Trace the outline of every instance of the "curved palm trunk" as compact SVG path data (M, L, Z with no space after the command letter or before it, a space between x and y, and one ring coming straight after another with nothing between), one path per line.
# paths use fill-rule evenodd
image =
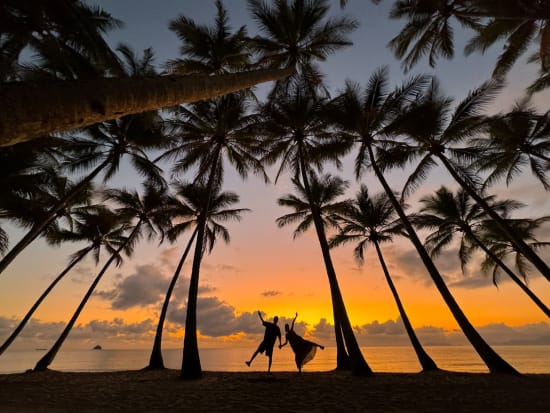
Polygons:
M165 318L166 318L168 307L172 293L180 274L183 265L186 259L191 247L197 233L197 229L196 227L181 257L176 270L170 283L167 291L159 319L158 323L152 351L150 358L149 365L145 368L149 370L158 369L163 369L165 368L162 355L162 336Z
M104 274L115 259L135 235L138 232L141 221L140 221L126 240L109 259L98 274L89 288L69 322L57 340L51 348L37 363L33 371L44 371L52 362L72 329L84 307Z
M353 331L353 328L349 320L342 295L339 287L335 270L332 261L329 247L320 213L313 205L310 195L311 193L306 171L302 160L301 163L301 171L305 189L308 196L313 219L317 234L328 277L333 305L335 328L335 335L342 334L341 345L345 343L349 362L342 366L337 366L337 368L343 369L347 367L351 368L352 374L364 376L373 374L372 370L365 360L362 354ZM346 362L342 355L342 362Z
M400 316L404 324L405 328L422 368L422 372L435 371L440 370L436 364L423 348L415 332L403 306L396 288L390 275L386 265L378 242L376 240L374 243L378 256L381 265L387 282L391 291L399 311Z
M195 246L187 303L182 365L180 376L186 379L197 379L202 377L202 371L198 347L197 334L197 312L198 290L200 273L200 269L203 253L204 240L211 195L214 183L215 171L220 154L220 148L216 148L217 152L215 156L209 176L207 185L208 189L208 198L197 220L197 240Z
M52 282L33 305L24 317L16 328L4 343L0 347L0 356L7 349L19 334L25 326L36 310L42 302L49 294L56 284L63 279L66 274L83 258L84 258L87 253L92 250L93 246L86 249L69 264Z
M523 283L517 275L499 258L490 250L485 246L483 242L477 238L473 232L469 232L468 236L469 235L476 243L496 264L500 266L511 279L520 287L539 308L543 311L546 316L550 318L550 309L540 300L538 296L531 291L525 283Z
M58 81L41 84L18 82L4 83L0 92L0 100L4 109L0 113L0 147L13 145L56 132L80 128L100 122L118 118L132 114L174 106L178 104L197 101L223 95L239 90L248 88L260 83L286 78L294 72L294 67L282 69L265 69L222 75L161 76L150 78L101 78Z
M102 169L106 167L111 162L111 157L109 157L97 167L67 194L53 207L48 212L47 216L33 226L25 235L3 258L0 262L0 274L4 271L13 260L44 231L46 227L54 221L58 217L58 213L65 208L67 208L72 200L100 173Z
M368 148L371 165L379 181L388 195L406 230L422 261L435 285L461 329L478 354L492 373L503 373L519 375L520 373L497 354L485 341L470 322L457 303L415 232L403 209L393 193L377 164L372 150L372 146L368 144Z
M503 233L517 248L539 271L546 279L550 281L550 268L532 249L524 240L517 236L514 231L510 228L498 213L492 209L482 197L462 179L445 157L439 154L438 157L454 179L483 209L493 220L498 227Z

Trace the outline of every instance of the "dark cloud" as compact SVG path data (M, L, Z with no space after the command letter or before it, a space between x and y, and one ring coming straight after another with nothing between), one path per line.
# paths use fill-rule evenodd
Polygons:
M261 295L265 297L273 297L278 296L282 294L281 291L272 290L268 290L261 293Z

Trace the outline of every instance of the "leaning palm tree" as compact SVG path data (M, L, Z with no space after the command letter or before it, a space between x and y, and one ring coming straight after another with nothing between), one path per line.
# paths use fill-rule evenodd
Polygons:
M343 211L334 216L338 224L339 233L330 239L330 247L337 246L352 242L357 244L354 250L354 256L361 265L364 260L364 250L370 245L374 246L385 277L397 306L400 316L420 364L424 372L439 370L436 364L423 348L414 330L402 303L383 256L380 243L392 242L395 235L402 235L402 227L389 198L384 192L371 197L366 186L362 185L353 202L349 203Z
M279 163L275 180L276 184L282 173L288 171L294 179L302 182L305 187L309 188L308 175L312 168L321 169L324 162L330 161L339 166L339 157L345 154L349 148L348 142L338 139L330 130L323 116L323 107L327 99L318 97L314 92L312 88L297 81L284 88L278 88L271 95L269 101L259 107L261 118L258 132L262 141L268 152L264 160L268 164ZM342 334L342 330L336 307L336 291L332 291L334 284L330 284L332 300L337 356L337 369L349 369L349 359Z
M135 245L144 234L150 239L156 234L156 228L163 229L167 224L164 213L165 203L165 197L162 191L158 191L150 185L146 185L143 197L136 192L129 192L121 190L111 190L106 193L107 197L122 206L115 211L111 213L116 224L115 233L119 244L116 249L110 248L111 255L93 281L67 325L57 340L47 353L38 362L33 370L38 371L45 370L51 364L73 327L97 285L113 262L120 266L122 262L121 254L124 250L127 255L131 255ZM136 219L132 226L131 219ZM123 235L129 231L128 236Z
M458 304L416 233L401 204L384 176L385 158L384 146L398 134L392 125L402 118L404 109L429 85L429 78L418 76L405 81L403 85L390 92L388 85L388 71L386 67L376 71L370 78L365 89L361 90L358 85L349 82L341 95L336 97L328 107L327 116L343 134L353 137L359 142L359 148L355 162L356 176L360 177L367 167L371 169L382 186L400 219L406 233L413 244L436 287L463 332L491 372L519 373L496 353L485 341L470 322ZM382 155L383 164L378 159Z
M89 244L72 254L68 265L50 284L29 310L12 333L0 347L0 355L6 350L17 337L40 305L58 283L84 258L91 253L97 266L99 260L101 251L104 247L107 251L114 251L118 243L120 234L116 217L110 211L100 207L93 206L86 208L82 208L74 213L74 224L72 229L60 229L57 231L49 231L48 241L54 245L69 242L86 242Z
M416 167L404 185L404 194L406 195L419 185L438 160L452 177L482 208L501 230L533 264L546 279L550 280L550 267L521 238L517 236L506 222L484 199L482 195L483 190L478 179L469 168L463 166L463 162L477 159L481 148L472 146L470 141L463 147L458 146L471 137L481 136L486 132L487 124L482 112L485 106L491 101L501 88L502 84L498 81L489 81L469 93L467 97L452 109L453 100L440 94L437 80L433 79L429 88L419 95L415 101L409 105L405 113L391 127L391 133L402 135L401 141L387 142L385 154L389 166L402 166L419 158Z
M198 232L197 222L205 203L209 203L205 233L205 248L210 254L219 235L228 244L230 240L229 232L219 221L235 220L240 221L240 214L249 209L224 209L230 205L239 201L239 197L231 192L219 192L218 187L211 194L205 186L199 184L177 183L175 187L176 195L168 205L168 213L172 219L177 218L178 222L167 232L167 237L174 242L181 234L194 226L193 232L186 245L167 290L158 322L152 351L147 369L164 369L164 364L162 354L162 334L171 296L193 242Z
M96 177L103 172L105 181L111 178L118 170L123 157L127 157L139 174L158 185L164 185L164 181L159 167L149 160L145 151L162 148L167 144L163 129L163 121L157 112L148 112L137 115L128 116L112 121L95 125L83 131L82 135L69 139L64 149L67 158L63 166L71 172L78 172L87 171L94 166L76 185L48 209L47 213L43 214L4 258L0 263L0 273L16 258L16 256L35 240L63 209L67 208L80 193L85 190ZM125 58L125 74L129 77L141 77L149 75L153 72L153 57L150 51L145 51L143 57L139 58L126 46L119 49Z
M200 183L206 187L209 194L215 193L215 189L222 185L226 159L242 177L246 178L250 171L260 174L267 182L267 177L259 158L264 150L259 146L251 133L250 128L257 120L256 115L247 114L250 102L250 95L245 93L237 93L193 104L188 107L180 107L176 112L176 117L172 123L175 137L174 146L163 154L161 158L174 159L173 173L181 173L195 167L196 173L195 182ZM182 367L182 378L198 378L202 375L197 339L196 309L201 261L204 249L206 227L209 202L205 202L197 221L198 229L191 276L187 309Z
M349 184L339 178L327 174L319 177L311 171L308 175L308 186L303 185L298 179L292 179L296 194L285 195L278 200L279 205L294 209L293 213L282 216L276 220L279 227L295 223L299 224L294 232L294 238L305 232L313 225L317 235L331 289L331 296L333 301L334 323L341 330L349 356L352 371L353 375L371 375L372 371L362 355L349 320L330 253L329 245L326 234L326 228L335 225L329 218L335 214L341 212L346 204L342 202L335 202L336 198L342 195Z
M502 269L544 313L548 317L550 317L550 310L516 274L503 262L501 258L492 251L490 245L483 240L484 227L491 226L491 221L480 207L462 190L458 190L455 195L444 186L433 195L422 197L420 201L423 206L414 218L414 224L421 228L425 228L435 230L425 239L425 246L434 258L454 240L456 234L461 234L460 245L458 252L463 272L475 248L481 249L494 264ZM493 195L484 198L491 207L503 215L507 215L512 210L521 207L520 203L509 200L496 202Z

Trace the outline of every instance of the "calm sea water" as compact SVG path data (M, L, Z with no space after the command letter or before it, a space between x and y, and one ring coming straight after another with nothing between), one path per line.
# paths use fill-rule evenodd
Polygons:
M61 371L101 371L134 370L147 366L150 350L104 350L65 350L60 352L50 368ZM267 358L261 354L257 356L250 369L244 364L255 348L225 348L221 349L200 349L201 367L205 371L265 371L267 367ZM362 352L370 367L376 372L418 372L420 368L412 349L405 347L363 347ZM495 350L521 373L543 373L550 374L550 346L494 346ZM487 370L475 352L468 346L440 346L425 348L440 368L460 372L486 372ZM26 351L9 350L0 357L0 373L12 373L23 372L34 367L35 363L41 358L46 350ZM327 371L335 368L336 348L328 347L323 350L318 350L314 359L304 367L304 371ZM296 371L292 352L289 347L282 350L275 350L272 371ZM166 367L180 369L182 353L180 349L170 349L163 352Z

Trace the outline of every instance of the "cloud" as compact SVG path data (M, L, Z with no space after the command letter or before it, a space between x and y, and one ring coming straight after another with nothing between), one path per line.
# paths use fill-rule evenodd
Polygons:
M265 297L273 297L278 296L282 294L281 291L272 290L268 290L261 293L261 295Z

